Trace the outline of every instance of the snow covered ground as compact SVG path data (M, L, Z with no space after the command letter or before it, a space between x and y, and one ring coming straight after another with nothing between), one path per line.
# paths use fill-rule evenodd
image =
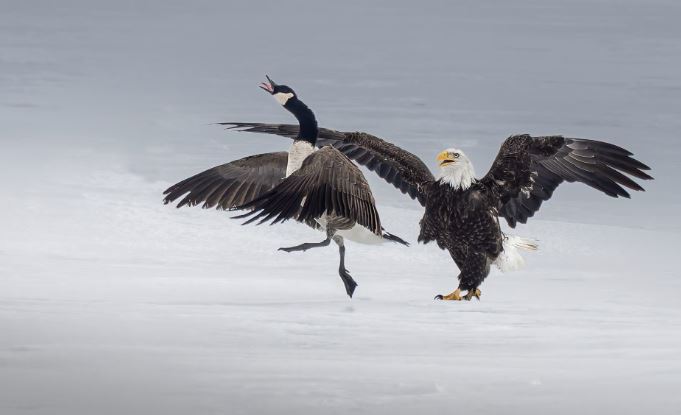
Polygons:
M0 414L395 414L442 410L481 414L512 413L681 413L681 281L678 269L679 208L678 175L681 87L681 7L674 1L506 2L337 2L290 2L94 2L86 1L1 3L0 23L0 186ZM348 266L359 285L354 300L346 298L338 275L335 247L288 255L275 248L323 237L301 225L242 227L224 212L171 208L160 203L163 188L204 168L256 152L287 148L285 139L225 132L209 123L228 120L290 122L290 117L255 86L267 74L294 87L327 127L374 132L411 150L429 163L440 149L454 145L465 149L483 175L502 139L513 132L554 133L610 140L625 146L654 168L655 180L631 200L613 200L577 185L564 185L529 224L513 232L540 239L540 252L526 255L527 269L507 275L494 271L482 287L482 302L448 303L431 299L456 287L456 269L446 253L433 246L348 246ZM415 243L420 208L369 173L386 229Z

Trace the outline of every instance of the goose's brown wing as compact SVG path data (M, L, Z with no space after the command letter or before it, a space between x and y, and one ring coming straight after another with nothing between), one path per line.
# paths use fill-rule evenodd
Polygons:
M288 157L287 152L276 152L250 156L206 170L182 181L170 187L164 191L164 203L168 204L184 196L177 205L178 208L186 205L191 206L202 204L202 208L215 208L226 210L245 203L249 202L269 190L282 181L285 176Z
M360 132L344 132L323 128L319 128L317 147L331 146L337 149L351 159L373 171L380 177L413 199L418 199L421 204L425 203L424 193L422 191L422 184L435 180L433 175L421 159L409 152L393 144L371 134ZM219 124L241 131L273 134L294 139L298 136L299 126L290 124L271 124L259 123L227 122Z
M251 201L236 207L236 209L252 209L252 211L236 217L241 218L248 217L247 224L256 221L260 224L269 221L275 223L291 219L304 222L320 218L325 214L347 218L365 227L377 235L382 235L380 220L370 188L362 173L355 164L335 148L327 146L309 155L303 162L301 168L293 173L272 189Z

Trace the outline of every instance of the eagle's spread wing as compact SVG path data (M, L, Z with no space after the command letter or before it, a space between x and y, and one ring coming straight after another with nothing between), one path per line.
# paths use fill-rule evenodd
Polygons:
M370 188L361 171L345 156L334 148L326 146L308 156L303 162L301 168L293 173L274 188L249 202L237 207L237 209L254 209L238 218L249 217L247 224L259 219L259 224L270 220L275 223L289 219L305 222L322 217L325 213L353 220L378 235L382 235L380 220Z
M528 135L515 135L508 138L503 144L490 170L481 180L488 187L500 198L499 215L505 218L511 227L515 227L517 222L524 223L539 209L543 201L548 200L558 185L564 181L584 183L612 197L629 197L629 193L623 187L638 191L645 190L626 175L645 180L653 179L643 171L650 168L633 158L631 152L612 144L592 140L554 136L532 137Z
M288 157L287 152L276 152L255 155L247 157L218 166L212 168L188 178L168 188L164 193L164 203L168 204L187 194L177 205L178 209L184 205L193 206L203 203L202 208L229 209L248 202L269 190L282 181L285 176Z
M423 184L434 180L433 175L424 163L415 155L401 148L378 137L362 132L342 132L319 127L317 146L332 146L359 164L375 172L382 178L413 199L418 199L421 204L425 203L424 195L420 189ZM298 126L289 124L274 124L230 122L219 124L230 126L241 131L265 133L278 135L294 139L298 134Z

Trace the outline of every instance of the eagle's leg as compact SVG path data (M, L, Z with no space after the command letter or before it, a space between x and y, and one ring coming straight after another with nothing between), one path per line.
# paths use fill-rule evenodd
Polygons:
M326 240L316 243L304 243L296 246L290 247L284 247L277 249L280 251L290 252L299 251L305 251L312 248L328 246L332 240L328 236Z
M481 292L478 287L489 273L490 269L489 262L485 253L471 253L464 256L455 255L458 253L449 251L453 259L455 260L461 271L458 277L460 283L458 288L453 292L445 296L441 295L436 296L435 299L446 300L465 300L469 301L474 297L480 299ZM468 291L465 295L461 296L461 291Z
M333 240L339 247L340 262L339 267L339 274L342 280L346 290L347 295L352 298L355 289L358 284L354 280L349 273L349 272L345 267L345 250L343 237L337 235L333 235Z
M444 295L439 295L435 296L435 299L440 300L446 300L461 301L462 299L461 295L461 291L458 287L455 291L449 294L442 296Z

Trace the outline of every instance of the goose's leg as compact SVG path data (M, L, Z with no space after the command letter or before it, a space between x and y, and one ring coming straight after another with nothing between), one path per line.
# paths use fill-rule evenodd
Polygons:
M290 252L299 251L305 251L312 248L320 247L324 247L329 245L331 241L331 237L326 237L328 238L323 241L315 243L304 243L296 246L288 247L284 247L277 249L280 251Z
M347 295L352 298L355 289L358 284L354 280L349 273L349 272L345 267L345 249L343 237L337 235L333 235L333 240L339 247L340 262L339 267L339 274L342 280L346 290Z

